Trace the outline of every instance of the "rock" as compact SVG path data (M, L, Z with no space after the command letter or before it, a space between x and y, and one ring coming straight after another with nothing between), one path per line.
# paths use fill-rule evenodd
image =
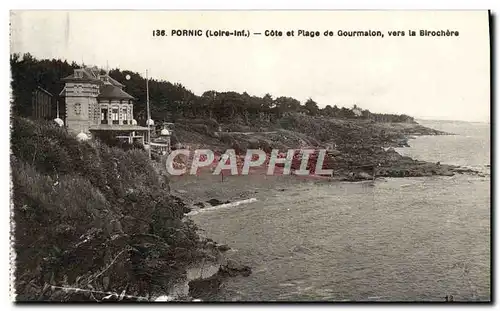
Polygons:
M184 214L187 214L191 212L191 209L187 206L186 205L182 205L181 208Z
M339 150L333 149L334 150L329 150L328 153L328 155L335 156L340 156L342 154Z
M359 172L357 175L357 179L359 179L370 180L374 178L369 174L365 172Z
M348 181L353 181L368 180L372 180L373 178L374 177L370 174L365 172L351 172L347 174L346 178L344 178L341 180ZM389 175L390 177L390 174L383 174L385 173L381 171L378 175L381 176Z
M217 249L222 252L223 252L227 251L231 249L228 245L224 244L221 244L217 246Z
M222 279L220 275L216 274L206 279L197 279L193 280L188 283L189 289L189 295L193 297L204 297L208 296L212 293L216 292L222 284Z
M216 199L211 199L205 202L209 203L212 206L216 206L224 204L225 203L220 200Z
M215 243L211 241L210 241L206 243L206 246L210 248L211 248L215 247Z
M180 208L183 212L185 214L186 214L192 211L191 210L184 202L181 198L175 196L171 196L171 198L176 206Z
M475 174L479 174L479 172L475 170L469 168L465 168L455 167L450 170L456 173L463 174L470 174L474 175Z
M205 207L205 204L202 202L196 202L198 203L194 203L193 205L201 209Z
M251 269L249 266L243 265L231 259L228 259L226 264L220 267L219 274L226 276L238 276L236 275L249 276L251 273Z

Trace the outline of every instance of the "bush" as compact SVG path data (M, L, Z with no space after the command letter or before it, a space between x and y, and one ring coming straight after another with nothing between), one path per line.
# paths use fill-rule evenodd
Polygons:
M231 146L235 141L235 140L232 135L232 134L222 132L219 136L220 141L227 145Z
M214 132L218 131L219 125L217 121L213 119L208 118L206 119L178 119L176 123L176 127L178 125L190 126L195 125L204 125L210 130L208 131Z
M127 151L98 142L78 142L71 135L47 122L35 122L20 118L14 118L11 139L12 157L13 205L15 225L14 233L16 257L16 286L17 300L87 300L92 298L87 294L49 290L51 285L108 290L120 293L126 288L128 293L138 296L145 296L155 292L166 292L170 284L183 275L186 266L200 254L197 248L199 239L193 222L182 220L186 209L183 203L169 194L167 176L151 161L143 150L135 149Z
M210 130L208 126L204 124L191 124L190 126L191 130L204 135L213 136L213 134L214 130Z

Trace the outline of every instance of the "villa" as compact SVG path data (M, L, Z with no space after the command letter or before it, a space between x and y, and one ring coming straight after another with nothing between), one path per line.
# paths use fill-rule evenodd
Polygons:
M138 126L136 120L133 119L133 109L135 98L123 90L124 85L109 76L106 72L95 67L89 68L84 67L74 70L73 74L62 79L65 85L59 96L64 98L65 108L65 124L70 132L78 133L77 138L84 140L94 136L109 133L119 138L127 140L131 143L139 139L143 144L147 138L148 132L148 128L143 126Z

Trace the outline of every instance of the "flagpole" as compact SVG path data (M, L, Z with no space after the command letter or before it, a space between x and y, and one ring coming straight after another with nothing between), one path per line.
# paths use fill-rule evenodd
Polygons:
M148 153L150 160L151 158L151 139L150 124L149 120L151 119L150 115L149 98L149 84L148 71L146 68L146 80L147 98L147 118L148 136Z

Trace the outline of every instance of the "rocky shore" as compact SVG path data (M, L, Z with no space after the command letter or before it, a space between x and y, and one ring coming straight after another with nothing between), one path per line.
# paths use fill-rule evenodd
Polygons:
M341 119L291 114L280 120L278 127L274 126L249 132L219 132L212 135L208 133L195 135L188 134L186 127L179 128L177 139L183 142L184 146L193 149L205 148L222 153L229 149L234 149L237 154L244 155L248 149L261 149L269 155L272 149L277 149L284 153L291 149L328 149L322 168L334 170L332 178L336 180L353 181L378 177L415 177L436 175L447 176L464 171L457 167L436 163L428 163L420 161L415 161L396 152L394 148L409 147L412 140L419 136L455 135L423 126L417 123L382 123L369 120L353 119ZM311 155L307 169L312 171L315 166L318 154ZM300 166L300 158L295 158L292 167L296 171Z
M312 174L305 177L293 176L293 171L300 168L301 162L299 156L292 161L292 175L280 175L279 167L275 175L266 175L266 163L246 176L236 175L227 175L222 178L213 174L210 170L200 170L198 175L170 176L171 191L185 203L185 212L201 211L235 202L254 198L264 199L275 191L283 191L292 190L297 183L324 182L353 182L388 177L402 178L407 177L444 176L452 176L456 174L471 174L480 175L477 171L452 165L415 160L400 154L393 148L409 147L411 140L421 135L453 135L425 127L418 124L385 124L342 120L333 122L333 128L328 128L331 139L315 139L314 130L298 126L301 132L295 131L279 130L275 132L257 133L250 135L225 133L224 139L220 137L221 145L191 144L192 149L202 147L214 149L235 148L242 154L248 148L256 148L266 150L277 147L281 150L307 148L328 150L323 163L323 169L333 169L333 175L323 176L314 172L318 156L317 152L311 155L307 167ZM251 267L243 266L232 260L223 253L230 249L230 245L220 245L207 238L206 247L217 253L216 260L209 264L212 274L188 280L187 286L190 299L206 299L223 284L225 277L244 277L251 274Z
M469 174L480 175L479 172L469 168L463 168L459 166L415 160L409 157L400 155L393 147L385 150L382 148L372 147L367 149L361 148L357 148L357 153L351 152L343 153L337 150L330 151L326 154L323 168L333 170L332 178L336 180L347 181L370 180L380 177L423 177L436 175L439 176L452 176L456 174ZM310 158L308 169L314 170L317 159L317 154L313 154ZM292 163L292 168L299 169L300 165L300 161L296 161Z

